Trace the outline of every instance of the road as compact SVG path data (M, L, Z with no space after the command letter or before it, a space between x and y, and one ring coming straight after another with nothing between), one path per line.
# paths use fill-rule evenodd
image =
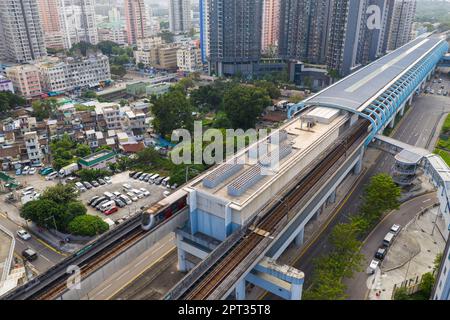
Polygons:
M439 131L438 124L446 113L450 113L450 97L439 96L435 95L424 95L414 98L413 105L397 127L392 137L406 143L431 150L434 148L431 144L434 133ZM375 164L368 169L359 181L343 205L338 209L339 211L334 219L322 232L315 242L304 248L294 265L294 266L305 273L305 288L309 287L311 278L310 276L313 272L313 261L321 255L329 252L330 246L328 242L331 231L338 224L347 222L350 215L358 213L364 188L369 182L371 177L379 173L390 173L393 165L393 156L383 153L376 159ZM450 80L445 77L444 82L445 87L450 89ZM266 294L264 299L277 299L273 294ZM439 84L430 84L433 88L438 88Z
M15 257L21 257L21 253L24 249L29 248L33 249L34 251L38 253L38 259L32 262L33 265L39 273L41 273L47 270L54 265L59 262L66 258L66 256L62 255L56 251L51 247L41 240L33 236L29 241L25 241L16 236L16 232L23 227L21 227L10 220L6 219L4 216L0 215L0 224L12 232L15 236L16 245L15 246Z
M394 211L385 218L372 232L365 240L361 252L365 257L363 266L368 266L373 258L375 253L380 246L385 236L389 231L392 225L397 224L401 226L405 226L419 214L423 208L427 208L439 202L435 193L432 193L415 198L403 204L399 210ZM347 293L350 300L364 300L368 291L367 280L369 276L364 271L356 273L352 279L346 279L345 282L348 288Z

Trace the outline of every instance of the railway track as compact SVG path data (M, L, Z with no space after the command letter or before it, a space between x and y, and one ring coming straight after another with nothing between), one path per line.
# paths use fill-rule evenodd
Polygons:
M289 209L298 203L316 184L321 178L341 157L345 156L347 152L361 137L366 135L369 124L367 120L361 120L332 150L324 159L321 163L310 171L293 190L291 190L282 202L278 203L272 211L265 215L255 228L272 234L289 214ZM200 300L207 299L218 286L251 252L265 237L250 230L247 230L246 234L212 267L208 273L196 281L191 290L187 291L179 298L189 300Z
M94 256L92 260L87 261L80 267L81 279L85 278L106 264L135 244L146 236L147 232L142 230L138 227L124 239L107 248L104 253ZM67 280L70 275L68 275L60 278L50 290L47 290L33 297L34 300L52 300L64 293L67 289Z

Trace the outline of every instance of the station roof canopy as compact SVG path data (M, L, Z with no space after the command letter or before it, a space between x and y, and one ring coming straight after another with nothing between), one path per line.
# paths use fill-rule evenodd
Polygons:
M443 40L438 37L422 38L417 39L375 61L308 99L304 101L305 105L313 105L334 106L357 111L362 111L366 103L372 100L382 93L384 89L435 48Z

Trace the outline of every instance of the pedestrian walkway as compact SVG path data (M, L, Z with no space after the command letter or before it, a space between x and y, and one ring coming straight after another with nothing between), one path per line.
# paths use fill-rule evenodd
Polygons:
M419 215L406 226L394 242L379 270L374 275L369 277L367 282L370 289L368 295L368 300L389 300L392 298L394 286L399 285L405 281L419 277L428 272L433 272L435 258L438 254L443 252L445 245L445 240L442 232L445 228L443 220L438 213L439 208L435 207Z

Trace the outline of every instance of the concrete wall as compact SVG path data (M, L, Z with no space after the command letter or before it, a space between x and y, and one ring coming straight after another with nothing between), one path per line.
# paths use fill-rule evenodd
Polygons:
M98 270L91 274L86 278L82 280L80 290L73 289L66 292L60 297L57 299L62 300L79 300L87 295L91 291L109 278L111 275L125 267L132 261L154 245L170 232L174 232L178 227L182 227L188 219L188 210L186 209L171 220L153 231L149 232L148 236L128 249L113 260Z

